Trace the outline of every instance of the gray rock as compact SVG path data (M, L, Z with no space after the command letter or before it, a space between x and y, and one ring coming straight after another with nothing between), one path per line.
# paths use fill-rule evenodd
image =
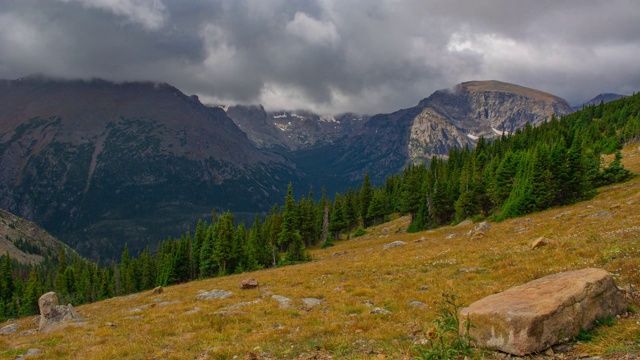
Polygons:
M190 315L188 314L193 314L197 313L202 309L198 307L195 307L191 310L185 311L185 314Z
M377 307L373 309L369 314L390 314L392 313L388 310L383 308Z
M487 222L482 222L477 225L471 230L468 233L469 236L475 236L483 234L487 231L491 229L493 227Z
M17 324L9 324L11 325L7 325L1 328L0 329L0 335L7 335L12 333L16 331L20 326Z
M407 306L413 308L415 308L420 309L425 307L426 305L425 303L418 301L410 301Z
M262 302L262 299L258 299L251 301L247 302L243 302L239 303L229 306L221 308L219 311L228 311L235 310L239 308L245 307L251 305L258 304L256 303Z
M484 269L486 268L476 267L472 267L468 268L463 268L459 269L459 272L464 273L477 272L486 270Z
M316 307L317 306L324 302L323 301L322 299L312 298L304 298L302 299L301 299L305 306L305 307L310 308Z
M387 250L393 248L406 245L406 242L400 241L394 241L394 242L386 244L383 246L383 250Z
M362 303L369 307L374 307L374 305L373 301L369 300L366 300Z
M272 295L271 298L277 301L279 305L280 308L285 309L290 308L290 305L291 299L284 296L278 295Z
M503 292L489 296L474 303L460 311L460 334L467 335L466 319L470 319L472 325L468 335L474 338L479 347L500 351L520 356L536 352L541 352L551 347L577 335L581 330L593 328L595 319L618 315L628 307L623 293L615 285L612 277L606 270L591 268L560 273L541 278L520 286L515 287Z
M31 348L27 350L27 352L23 355L20 356L16 359L21 359L26 357L30 357L39 355L43 352L39 349L35 348Z
M196 299L201 300L223 299L228 297L232 295L232 292L227 291L223 290L213 290L209 291L205 291L200 293L196 296Z
M456 237L459 235L456 233L451 233L447 235L446 238L447 239L451 239Z

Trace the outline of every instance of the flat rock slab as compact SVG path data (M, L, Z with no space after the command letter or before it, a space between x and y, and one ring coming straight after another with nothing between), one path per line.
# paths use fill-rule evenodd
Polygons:
M592 329L595 320L617 315L626 309L627 305L623 292L616 287L610 273L601 269L589 268L581 270L560 273L541 278L520 286L515 287L503 292L489 296L474 303L460 311L460 334L467 334L467 318L472 323L468 333L479 347L505 352L519 356L542 351L567 339L578 335L581 329Z
M212 290L210 291L204 291L200 293L196 296L196 299L203 300L219 299L223 299L228 297L232 295L232 292L227 291L223 290Z
M310 308L316 307L317 306L324 302L323 301L322 299L312 298L304 298L302 299L301 299L305 306L305 307Z
M406 245L406 242L400 241L394 241L394 242L386 244L383 246L383 250L386 250L391 249L397 247Z

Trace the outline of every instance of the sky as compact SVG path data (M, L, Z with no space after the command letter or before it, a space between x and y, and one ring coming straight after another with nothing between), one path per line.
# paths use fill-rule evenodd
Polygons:
M115 81L152 81L169 83L187 94L196 94L206 104L263 104L267 110L304 109L323 114L350 112L371 114L386 113L413 106L438 89L449 88L460 82L475 80L500 80L545 91L564 98L574 106L605 92L631 94L640 90L640 1L634 0L547 0L525 1L501 0L75 0L0 0L0 79L15 79L35 73L68 80L99 78Z

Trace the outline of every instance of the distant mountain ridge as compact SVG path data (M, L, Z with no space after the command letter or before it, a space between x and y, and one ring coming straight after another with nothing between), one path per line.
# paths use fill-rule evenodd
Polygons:
M241 104L224 108L227 114L247 135L259 148L267 148L271 149L280 147L291 151L295 151L333 143L348 134L360 129L370 116L349 113L337 115L320 115L307 111L291 111L285 110L267 112L262 105L245 106Z
M598 95L592 99L582 104L574 106L574 110L579 110L583 108L584 107L592 105L598 105L601 103L606 103L617 100L628 96L626 95L619 94L613 93L603 93Z
M571 106L563 99L541 91L498 81L473 81L459 84L451 89L439 90L413 107L388 114L379 114L372 117L361 127L334 144L314 149L304 149L294 153L294 160L302 171L312 174L312 178L322 179L325 184L337 185L338 179L346 177L353 185L362 180L366 172L370 172L373 182L380 183L391 174L398 173L406 164L428 161L434 156L445 156L452 147L474 146L480 136L491 138L516 131L527 123L538 125L555 115L559 117L573 112Z

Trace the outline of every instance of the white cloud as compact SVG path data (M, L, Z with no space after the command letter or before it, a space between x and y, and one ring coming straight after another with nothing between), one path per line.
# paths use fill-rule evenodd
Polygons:
M337 31L335 24L329 21L324 22L311 17L305 13L298 11L295 15L293 20L287 23L286 28L287 32L295 36L299 37L312 44L317 45L325 45L334 46L340 41L340 36Z
M129 21L143 25L146 29L153 30L158 29L164 25L167 19L165 6L161 0L58 0L67 3L74 2L82 4L85 8L94 8L108 11L116 15L126 17Z

